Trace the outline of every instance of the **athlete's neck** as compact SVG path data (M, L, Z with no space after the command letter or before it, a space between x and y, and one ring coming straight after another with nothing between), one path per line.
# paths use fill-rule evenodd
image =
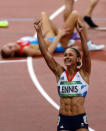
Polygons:
M67 67L67 74L70 75L74 75L78 70L76 67L72 68L74 67L70 68L72 67Z

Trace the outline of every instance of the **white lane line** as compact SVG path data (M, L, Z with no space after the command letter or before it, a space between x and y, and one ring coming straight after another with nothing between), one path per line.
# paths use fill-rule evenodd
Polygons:
M19 21L19 22L26 21L26 22L29 21L34 21L36 19L34 18L6 18L4 19L0 19L1 20L6 20L10 22ZM93 20L102 21L106 21L106 17L93 17L92 16ZM64 5L63 6L64 8ZM61 13L61 12L60 11L60 13Z
M26 62L27 60L28 59L23 59L21 60L0 60L0 63L15 63Z
M59 110L59 105L57 104L56 103L52 98L48 95L40 84L34 72L33 66L32 63L32 57L28 57L27 59L27 63L28 71L32 81L37 89L46 100L56 109ZM89 127L89 131L95 131L95 130Z
M28 57L27 60L28 71L33 82L37 89L42 95L42 97L43 95L45 99L51 104L52 104L52 106L56 108L58 111L59 109L59 107L53 100L45 91L40 84L34 72L32 62L32 57Z
M7 18L3 19L0 19L0 21L2 21L6 20L10 22L19 21L33 21L35 19L33 18Z
M53 13L50 17L51 21L52 20L57 16L63 11L64 11L65 7L65 5L62 6L58 9L54 12L56 13Z

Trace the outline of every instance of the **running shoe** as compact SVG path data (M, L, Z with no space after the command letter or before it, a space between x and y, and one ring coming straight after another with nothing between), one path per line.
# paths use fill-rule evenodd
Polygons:
M99 26L97 25L93 22L92 18L88 16L84 16L83 18L86 23L92 28L97 28Z
M102 45L97 45L93 43L87 44L88 46L88 50L91 51L101 50L105 47L102 43Z

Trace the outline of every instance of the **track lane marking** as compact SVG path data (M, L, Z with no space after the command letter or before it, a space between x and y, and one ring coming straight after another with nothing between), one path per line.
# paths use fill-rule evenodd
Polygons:
M26 21L34 21L36 19L34 18L7 18L3 19L0 19L1 20L7 20L9 22L14 22L19 21L19 22L23 21L21 22ZM92 16L93 20L100 21L106 21L106 17L93 17ZM64 6L64 5L63 4L63 6ZM61 5L61 7L62 7L62 6Z
M28 59L23 59L21 60L0 60L0 63L13 63L26 62L27 60Z
M34 72L32 61L32 57L28 57L27 60L27 65L29 74L33 82L37 89L44 97L51 105L52 103L52 106L56 108L58 111L59 109L59 107L53 100L45 91L40 84L37 78L35 73Z

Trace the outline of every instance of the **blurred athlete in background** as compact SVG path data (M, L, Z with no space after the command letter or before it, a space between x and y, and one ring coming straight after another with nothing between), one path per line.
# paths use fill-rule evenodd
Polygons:
M87 23L90 28L95 28L99 26L97 25L93 22L92 17L93 11L97 4L98 4L99 0L90 0L90 2L88 6L87 10L84 17L83 18L86 23ZM67 16L69 13L70 12L74 9L73 8L75 0L65 0L65 5L67 5L67 9L65 9L64 18L65 20L67 17Z

